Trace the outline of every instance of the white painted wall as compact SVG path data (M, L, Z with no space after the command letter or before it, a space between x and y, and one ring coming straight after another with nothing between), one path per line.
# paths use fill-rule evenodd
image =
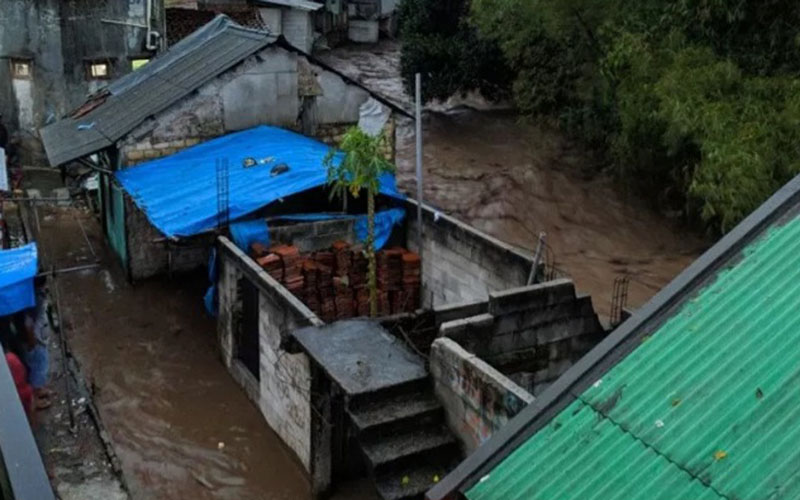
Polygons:
M289 354L280 348L281 331L292 331L299 327L291 318L286 305L274 303L271 298L262 293L259 300L261 314L259 319L260 341L260 408L269 425L296 454L307 471L311 472L311 376L309 360L305 354Z

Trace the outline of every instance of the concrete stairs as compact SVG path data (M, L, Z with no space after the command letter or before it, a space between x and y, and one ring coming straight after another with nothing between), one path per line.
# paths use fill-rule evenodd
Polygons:
M422 499L426 491L456 465L461 457L459 444L445 424L443 409L433 394L427 378L421 378L401 385L384 389L372 394L359 396L348 401L347 411L365 462L380 495L385 500Z

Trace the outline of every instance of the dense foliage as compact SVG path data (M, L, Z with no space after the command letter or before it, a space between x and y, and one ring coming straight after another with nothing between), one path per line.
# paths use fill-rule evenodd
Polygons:
M424 80L423 97L426 102L435 99L444 100L456 94L477 90L493 99L505 98L513 75L504 61L503 55L495 43L487 38L479 37L476 30L468 21L469 0L403 0L399 7L399 22L403 46L401 61L401 71L407 89L413 95L415 73L422 73Z
M609 169L663 206L683 209L687 215L698 216L712 228L727 231L800 170L800 3L786 0L613 0L472 0L470 21L483 41L497 44L514 76L511 88L518 107L527 114L556 116L567 131L605 154Z

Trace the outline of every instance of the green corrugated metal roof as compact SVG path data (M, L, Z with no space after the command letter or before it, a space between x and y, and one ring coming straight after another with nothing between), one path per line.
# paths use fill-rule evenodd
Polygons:
M773 227L745 249L739 261L722 271L645 340L546 425L501 462L466 494L470 500L503 499L547 500L578 499L646 499L685 500L722 498L742 500L800 498L800 218L794 218L783 226Z

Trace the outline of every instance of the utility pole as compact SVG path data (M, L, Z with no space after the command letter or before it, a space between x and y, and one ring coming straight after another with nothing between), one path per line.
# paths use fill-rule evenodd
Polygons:
M417 226L418 249L421 260L422 258L423 235L422 224L423 183L423 170L422 165L423 161L422 146L422 108L421 85L421 74L416 72L415 79L416 121L415 140L416 138L416 172L417 194L417 202L418 206L417 213Z

